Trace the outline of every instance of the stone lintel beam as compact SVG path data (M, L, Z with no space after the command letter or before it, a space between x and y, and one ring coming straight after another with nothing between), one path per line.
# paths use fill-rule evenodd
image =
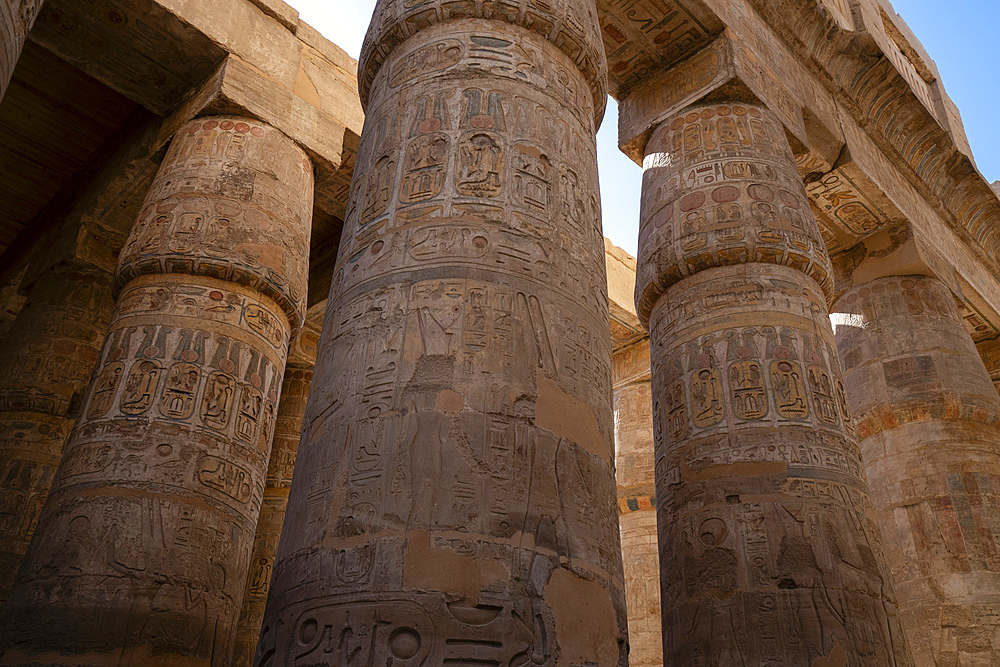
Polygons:
M613 352L629 347L637 342L648 338L636 313L634 302L634 293L636 266L636 259L618 247L605 237L605 261L607 270L610 312L610 321Z
M907 221L877 232L867 237L851 248L832 257L834 269L835 299L857 286L880 278L904 275L922 275L936 278L947 286L957 301L964 301L962 283L955 269L932 247L932 240L923 235Z
M901 22L873 0L858 2L856 30L845 30L817 7L815 0L794 0L777 4L767 0L747 0L749 4L785 46L792 60L812 63L815 78L838 99L842 117L857 125L890 163L949 226L962 227L972 236L964 242L981 246L990 257L1000 257L1000 204L990 195L989 186L967 154L960 119L933 80L932 71L920 72L922 59L897 24ZM933 98L942 97L940 109Z
M0 258L0 282L6 283L27 267L20 281L22 293L54 266L70 262L110 273L114 271L120 251L158 167L156 140L160 119L140 108L128 119L111 145L105 147L80 173L55 196Z
M864 200L892 199L907 219L939 236L944 253L986 302L992 303L998 294L995 275L1000 275L994 257L1000 207L965 152L960 118L942 89L933 65L894 12L879 6L878 0L848 3L843 0L795 0L785 3L751 0L746 3L727 0L668 0L669 11L677 16L669 25L644 28L645 6L636 8L631 22L624 17L625 11L609 2L599 3L613 79L622 81L623 128L629 99L641 90L655 90L662 66L677 72L693 61L714 33L686 31L694 21L705 27L725 25L724 37L759 56L758 74L779 83L803 109L803 122L811 139L799 148L794 130L789 137L803 177L828 173L824 164L843 165L834 148L843 140L860 170L885 194L869 192L858 202L841 201L863 220L870 216L857 204L865 204L877 218L881 212ZM635 160L650 126L641 124L631 134L622 131L620 143ZM686 21L683 41L665 38L643 43L642 36L658 37ZM681 108L687 102L665 95L666 103L652 110L667 115L669 103ZM762 96L790 128L781 109ZM696 98L682 88L680 97ZM821 219L827 239L829 226Z
M266 15L276 20L285 28L293 33L297 33L298 26L300 25L299 12L293 7L281 0L249 0L256 6Z
M649 381L651 373L651 364L649 340L648 336L632 344L615 350L612 357L612 379L614 388L638 382Z
M652 132L665 120L688 106L721 94L730 99L743 99L748 102L762 102L778 116L799 162L811 165L811 170L828 171L836 161L845 144L840 133L799 102L796 97L766 65L768 54L759 54L748 44L735 39L733 33L728 30L713 42L677 65L653 75L643 86L634 88L619 100L619 144L622 151L638 164L642 163L645 146Z

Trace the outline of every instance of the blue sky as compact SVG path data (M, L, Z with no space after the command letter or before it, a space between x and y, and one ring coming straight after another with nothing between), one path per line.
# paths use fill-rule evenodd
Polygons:
M1000 180L1000 130L997 126L997 111L1000 107L1000 0L960 0L944 3L939 0L893 0L894 8L906 21L936 63L949 94L960 109L978 167L988 181ZM613 100L598 138L605 235L632 254L636 253L641 170L617 150L617 110ZM289 0L305 20L357 59L376 0Z

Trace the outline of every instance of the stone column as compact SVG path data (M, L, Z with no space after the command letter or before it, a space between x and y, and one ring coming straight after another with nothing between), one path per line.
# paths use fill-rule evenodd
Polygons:
M618 505L628 618L630 667L655 667L663 665L659 567L654 480L654 444L650 368L649 343L647 339L614 353L613 358L616 462Z
M831 286L829 260L781 124L767 108L734 102L692 106L656 128L647 144L637 282L637 312L650 331L665 664L829 664L886 665L911 664L900 630L891 582L846 401L826 303Z
M523 664L536 663L625 665L627 644L615 494L606 271L600 221L595 132L605 104L604 59L593 1L476 3L435 0L419 4L379 1L362 56L360 83L366 121L293 485L256 659L258 665L329 664Z
M32 27L42 5L42 0L3 0L0 4L0 101L2 101L28 34Z
M120 260L115 286L119 294L106 342L36 531L0 621L0 664L51 661L64 665L229 665L259 510L289 338L302 321L311 218L312 168L303 151L277 130L245 118L217 117L195 120L182 127L171 145Z
M1000 498L1000 399L958 312L951 290L938 279L926 276L897 276L877 279L849 290L836 302L836 334L850 403L855 414L876 510L882 527L902 612L903 625L918 665L1000 665L1000 524L996 511Z
M252 664L261 626L269 586L288 501L289 492L316 359L319 328L311 328L307 325L291 343L282 388L261 510L256 529L248 579L239 621L233 665L237 667L247 667Z
M0 603L5 601L19 564L24 554L49 491L67 439L79 412L79 404L99 354L113 307L110 272L68 262L46 271L28 289L28 300L15 320L0 353Z

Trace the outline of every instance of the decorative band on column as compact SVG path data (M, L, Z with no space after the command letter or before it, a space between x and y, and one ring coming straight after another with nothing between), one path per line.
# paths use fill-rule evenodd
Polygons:
M974 345L958 311L951 290L938 279L926 276L900 276L873 281L851 290L839 298L834 309L838 342L845 371L852 379L851 397L857 408L855 422L861 439L910 423L944 420L965 420L995 426L1000 422L1000 398L984 384L989 378L978 353L970 355ZM918 335L925 341L938 330L947 336L956 355L947 365L950 377L942 377L943 363L935 363L933 346L911 338ZM890 344L908 354L884 362ZM910 342L909 347L902 347L900 338Z
M671 285L706 268L751 263L790 265L813 279L832 297L832 267L800 177L779 119L766 108L743 104L713 104L692 107L656 129L647 144L644 168L637 280L637 313L645 323L655 302Z

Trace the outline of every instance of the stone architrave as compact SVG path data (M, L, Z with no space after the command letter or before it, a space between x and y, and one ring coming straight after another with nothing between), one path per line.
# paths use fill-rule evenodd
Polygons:
M659 564L655 504L653 419L650 374L649 340L645 339L633 345L615 351L613 357L616 464L618 503L628 620L630 667L657 667L663 665Z
M275 424L274 435L261 509L256 529L248 579L239 621L233 663L236 667L248 667L252 664L259 635L272 572L285 515L294 467L316 359L319 330L307 324L291 342Z
M615 504L608 297L596 165L595 133L606 101L603 50L593 1L483 3L436 0L419 4L382 0L377 5L360 64L361 98L367 113L300 451L256 658L256 665L357 664L626 665L627 651L621 558Z
M3 0L0 4L0 100L2 100L10 82L25 41L41 8L42 0Z
M850 406L854 411L877 514L886 540L886 551L898 593L904 629L918 665L1000 664L1000 524L996 511L1000 498L1000 428L998 424L1000 400L957 308L952 291L939 279L926 276L897 276L878 279L851 289L835 303L836 334Z
M121 257L115 281L117 301L107 339L39 523L0 621L0 665L52 660L62 665L229 665L262 495L289 340L303 318L312 206L313 169L304 152L279 131L250 119L223 116L194 120L183 126L173 141Z
M86 388L106 334L113 306L110 272L69 262L42 273L30 288L27 303L15 319L0 356L0 603L5 601L19 564L27 548L62 455L62 451L79 411L79 401Z
M666 665L812 664L907 665L912 663L899 624L892 585L847 404L827 304L831 266L781 124L769 110L748 103L695 104L655 129L646 148L637 284L637 311L651 335L663 639Z

